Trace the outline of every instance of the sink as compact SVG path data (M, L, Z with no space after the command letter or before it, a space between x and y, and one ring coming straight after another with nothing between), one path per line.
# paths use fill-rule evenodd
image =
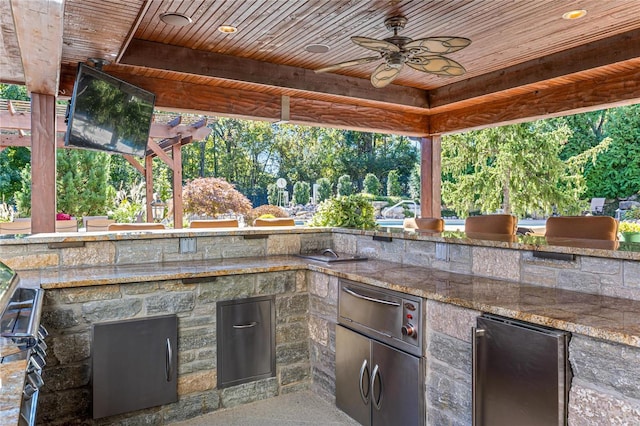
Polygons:
M307 259L329 263L346 262L361 261L368 260L368 258L363 256L342 254L337 253L330 249L326 249L319 253L300 254L295 256Z

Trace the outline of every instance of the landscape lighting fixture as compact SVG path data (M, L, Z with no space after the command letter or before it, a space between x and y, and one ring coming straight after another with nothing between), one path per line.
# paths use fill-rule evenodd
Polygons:
M562 18L566 20L575 20L584 17L587 13L587 11L583 9L579 9L581 10L574 10L567 12L562 15Z
M180 27L188 25L192 23L192 19L186 15L176 12L167 12L169 13L164 13L160 15L160 20L169 25L176 26Z
M222 25L218 27L218 31L219 31L226 34L231 34L237 32L238 28L230 25Z

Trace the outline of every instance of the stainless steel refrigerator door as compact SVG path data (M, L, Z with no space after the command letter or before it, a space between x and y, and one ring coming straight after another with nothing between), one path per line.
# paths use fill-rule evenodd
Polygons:
M420 358L405 353L379 342L372 341L371 402L373 410L372 421L372 426L395 425L411 426L423 424L422 409L424 397L421 384L423 380Z
M474 336L474 425L499 426L503 425L536 426L562 425L566 424L566 333L527 327L515 322L505 322L479 316Z
M370 402L371 394L370 377L372 370L370 363L370 350L371 340L359 334L337 324L336 329L336 406L361 424L366 425L371 424L371 413Z

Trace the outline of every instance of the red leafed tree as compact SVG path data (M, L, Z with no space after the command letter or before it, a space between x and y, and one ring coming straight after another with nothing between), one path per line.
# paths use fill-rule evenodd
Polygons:
M241 214L245 215L251 210L252 206L251 202L231 184L224 179L208 177L210 178L198 178L188 183L183 189L183 204L184 212L193 214L211 216L213 217L224 214Z

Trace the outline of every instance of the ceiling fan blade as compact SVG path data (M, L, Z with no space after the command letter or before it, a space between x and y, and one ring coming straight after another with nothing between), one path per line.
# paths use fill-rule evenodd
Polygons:
M462 65L455 61L445 57L436 55L432 55L430 56L421 56L412 58L407 60L406 63L410 67L419 71L446 76L458 76L463 75L466 71Z
M371 74L371 82L374 87L378 88L382 88L386 86L392 82L396 78L400 71L402 67L397 67L389 66L386 62L377 67L375 71Z
M354 60L347 61L318 69L314 70L315 73L321 73L334 71L343 68L363 64L375 61L380 59L380 56L373 57L367 57Z
M414 54L426 53L441 54L445 54L458 51L466 47L471 44L471 40L460 37L430 37L426 38L414 40L408 43L404 46L407 51L415 51Z
M371 38L354 36L350 38L354 43L362 47L372 50L380 52L399 52L400 48L394 44L391 43L384 40L373 39Z

